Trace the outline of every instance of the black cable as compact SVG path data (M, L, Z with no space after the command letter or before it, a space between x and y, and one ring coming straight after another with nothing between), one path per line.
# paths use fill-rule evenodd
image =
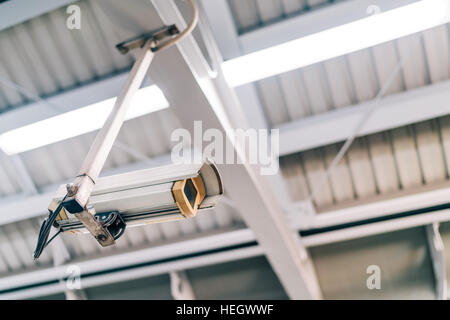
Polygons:
M62 231L61 229L47 242L50 232L51 228L56 219L63 207L63 203L67 196L66 194L58 206L55 211L51 212L48 217L43 222L41 226L35 251L34 252L34 260L38 259L42 253L45 247Z

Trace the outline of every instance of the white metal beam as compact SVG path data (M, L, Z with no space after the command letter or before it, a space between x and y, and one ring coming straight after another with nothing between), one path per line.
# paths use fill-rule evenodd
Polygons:
M324 245L328 244L362 238L374 235L412 228L422 226L439 222L450 221L450 210L446 209L428 213L413 215L408 217L378 222L331 231L316 234L303 237L305 246L312 247Z
M448 289L446 273L445 250L444 246L439 230L439 223L435 222L426 226L426 231L429 249L432 262L435 280L436 298L439 300L447 300L447 287Z
M201 3L202 12L206 15L206 20L210 23L205 27L210 27L216 41L218 48L226 59L236 57L241 55L242 51L237 31L228 2L225 0L202 0ZM255 86L252 82L234 89L241 105L246 107L241 109L250 128L270 130L268 123ZM277 195L279 202L283 205L283 209L290 206L292 201L289 194L285 181L280 172L276 174L268 176L272 190Z
M448 102L450 98L450 80L424 87L388 96L382 99L363 128L359 131L359 136L362 136L443 116L450 113L450 106ZM364 116L367 110L371 108L374 101L369 101L357 105L316 115L295 121L279 126L280 132L280 155L285 155L322 146L346 140L354 131Z
M38 16L43 14L57 9L63 6L68 5L79 0L41 0L37 1L21 0L11 0L0 4L0 31Z
M246 163L233 165L218 165L224 181L227 192L234 201L239 204L245 222L254 232L258 241L265 251L269 261L288 295L294 299L313 299L322 297L312 264L305 251L299 243L298 236L289 229L277 200L264 179L257 172L257 168ZM170 49L156 57L157 61L150 70L151 77L154 81L166 94L174 112L178 115L184 128L194 134L194 122L201 120L205 129L210 128L218 129L224 133L229 132L234 128L247 129L247 125L240 106L234 92L228 85L220 72L215 80L210 78L205 58L191 35L177 44L177 48ZM165 0L154 0L153 3L162 19L164 24L170 24L175 23L181 29L185 28L186 24L174 2ZM229 136L225 135L225 144L230 143L237 151L238 157L242 154L238 146L231 142Z
M87 300L87 298L86 293L82 290L66 290L65 292L66 300Z
M355 202L351 205L337 205L323 211L313 216L303 214L302 219L297 221L296 225L299 229L304 230L329 227L368 219L379 218L384 216L443 205L449 203L450 195L450 184L448 182L439 184L430 185L394 193L383 196L377 196L366 200Z
M239 39L239 35L234 21L230 7L227 0L201 0L200 3L208 21L218 47L224 60L226 60L237 57L243 54Z
M176 300L195 300L194 292L185 271L170 271L171 291L172 297Z

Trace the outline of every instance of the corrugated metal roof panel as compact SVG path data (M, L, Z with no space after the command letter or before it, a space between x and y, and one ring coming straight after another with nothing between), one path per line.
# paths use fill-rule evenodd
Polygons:
M0 153L0 198L4 197L8 195L15 194L21 191L20 187L16 178L14 175L14 169L9 161L7 160L6 156L2 156Z
M280 20L291 16L300 14L326 6L338 1L346 1L344 0L244 0L228 0L236 25L238 31L242 33Z
M255 84L257 88L268 122L273 126L312 115L326 112L334 109L346 107L374 99L381 88L389 82L393 71L399 62L402 61L402 67L389 86L386 95L413 89L449 79L450 73L448 48L450 41L449 24L406 37L370 48L322 62L259 81Z
M64 8L52 12L0 32L0 76L16 83L36 94L44 97L114 73L129 67L132 61L130 57L122 55L114 49L114 45L122 40L111 28L111 22L105 20L96 4L86 1L80 1L79 4L83 13L83 19L82 30L69 30L66 26L67 15ZM20 105L30 101L30 97L18 93L2 84L1 89L3 94L0 103L0 107L3 108Z
M440 183L449 179L448 174L449 163L448 152L448 128L450 120L450 115L405 127L374 134L356 139L344 158L335 169L331 171L326 183L321 187L320 183L325 175L326 170L342 145L342 143L327 146L284 157L281 162L281 168L292 190L294 200L303 200L315 189L316 195L315 204L320 207L332 205L343 201L370 198L379 194L384 194L425 185ZM305 175L308 183L304 183Z

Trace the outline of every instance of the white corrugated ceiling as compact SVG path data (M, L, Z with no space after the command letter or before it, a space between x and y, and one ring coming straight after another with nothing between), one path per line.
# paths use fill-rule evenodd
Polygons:
M404 66L387 93L392 94L448 80L450 76L450 26L446 25L428 31L263 80L255 84L268 123L273 126L373 99L399 61L404 59ZM52 12L0 32L0 76L16 83L45 98L128 70L133 62L129 55L121 55L114 48L115 44L129 37L128 26L113 26L118 20L111 21L111 11L105 14L103 1L79 1L83 14L83 32L72 32L63 26L67 15L64 8ZM326 183L316 195L315 202L319 210L335 205L392 193L448 181L450 166L450 116L374 134L357 139L343 160L332 172ZM399 287L396 293L389 292L384 298L398 297L412 288L419 290L416 297L432 298L432 274L423 229L419 228L385 235L315 248L311 250L324 296L328 298L359 298L366 274L359 274L355 280L353 271L364 272L363 266L374 260L383 262L389 285ZM188 235L243 223L235 210L222 204L211 214L204 214L193 220L149 226L124 235L116 247L103 250L89 237L62 236L72 256L84 259L162 243ZM75 176L95 134L91 133L24 153L21 157L38 189L45 190ZM150 158L170 153L170 133L180 125L171 108L126 122L118 140L138 154ZM333 4L327 0L228 0L238 31L242 33L309 11ZM52 264L51 255L47 250L39 262L32 262L31 256L39 228L39 220L33 219L0 227L0 274L6 275ZM302 200L317 186L341 144L334 144L281 158L282 170L295 201ZM10 163L3 158L0 163L0 198L18 194L20 187ZM0 83L0 112L7 112L33 101L26 95ZM143 159L115 146L104 169L120 167ZM136 21L148 18L146 12L149 1L135 0L124 5L115 0L115 8L122 8L124 14L136 16Z

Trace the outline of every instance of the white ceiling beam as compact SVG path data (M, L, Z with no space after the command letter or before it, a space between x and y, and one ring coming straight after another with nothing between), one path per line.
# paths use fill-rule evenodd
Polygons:
M0 225L3 225L15 222L38 217L42 216L48 213L47 208L53 196L54 192L48 192L50 193L41 194L25 197L18 199L17 198L13 201L9 201L8 198L4 199L0 205Z
M57 9L63 6L65 6L77 1L79 0L41 0L37 1L21 0L10 0L1 4L0 5L0 31L4 29L8 28L43 14Z
M323 245L340 242L362 238L375 235L397 231L426 225L441 222L450 221L450 209L446 209L427 213L415 215L378 222L374 222L358 226L349 227L332 231L323 232L302 237L305 246L310 247L322 246Z
M371 8L379 8L381 12L386 11L419 1L417 0L350 0L344 2L338 3L290 18L281 21L243 34L239 38L243 54L246 54L268 48L276 45L303 37L367 17L370 13Z
M320 228L325 228L370 219L379 218L390 215L400 213L426 208L435 207L447 204L450 198L450 184L448 182L440 184L430 185L392 193L388 195L378 196L372 198L354 202L351 204L334 206L324 210L313 216L303 215L301 220L297 221L296 225L299 229L304 230Z
M232 14L230 7L227 0L201 0L200 3L209 23L210 28L213 34L219 50L224 60L226 60L240 56L243 52L240 43L239 36Z
M206 17L208 28L209 26L217 44L218 48L225 59L236 57L242 54L239 38L229 5L227 0L203 0L200 2L202 10ZM250 128L270 130L269 126L255 86L252 82L235 88L235 92L238 97L240 104L245 107L242 111ZM286 183L280 172L267 177L270 181L270 186L278 198L283 207L289 207L292 201L289 194Z
M363 136L439 117L450 114L450 81L443 82L387 96L378 102L370 101L341 109L327 112L291 122L279 126L280 134L280 156L286 155L346 140L353 133L368 110L372 108L373 103L378 103L369 119L360 131L358 136Z
M49 245L52 253L53 259L53 263L55 267L62 265L68 262L71 258L71 256L61 237L56 237ZM49 235L49 239L56 235L57 231L57 229L52 227L51 231Z
M257 240L265 251L268 259L289 297L296 299L316 299L321 297L320 288L311 262L305 250L299 243L298 235L294 234L289 228L278 201L265 180L257 171L258 167L246 163L233 165L217 164L222 175L227 193L239 206L244 220L256 235ZM204 56L193 37L189 36L172 48L156 56L155 62L150 71L151 78L166 94L172 108L179 117L183 127L194 134L194 121L202 120L204 129L213 128L218 129L224 133L235 128L245 129L248 127L240 105L233 91L228 85L220 71L216 79L211 79ZM180 29L184 29L186 24L174 2L166 0L152 0L165 25L175 23ZM230 141L230 137L224 134L224 145L230 143L235 149L240 147Z
M65 292L66 300L87 300L87 296L84 290L66 290Z
M195 300L194 292L185 271L172 271L169 273L170 277L171 286L171 291L172 297L176 300Z
M439 223L435 222L426 226L426 231L429 249L434 273L435 281L436 296L437 300L447 300L447 292L448 286L447 282L446 269L445 250L444 246L439 230Z
M33 180L20 155L7 156L0 148L0 159L10 164L14 171L13 172L14 177L19 184L22 190L24 195L34 195L38 193L38 191Z

